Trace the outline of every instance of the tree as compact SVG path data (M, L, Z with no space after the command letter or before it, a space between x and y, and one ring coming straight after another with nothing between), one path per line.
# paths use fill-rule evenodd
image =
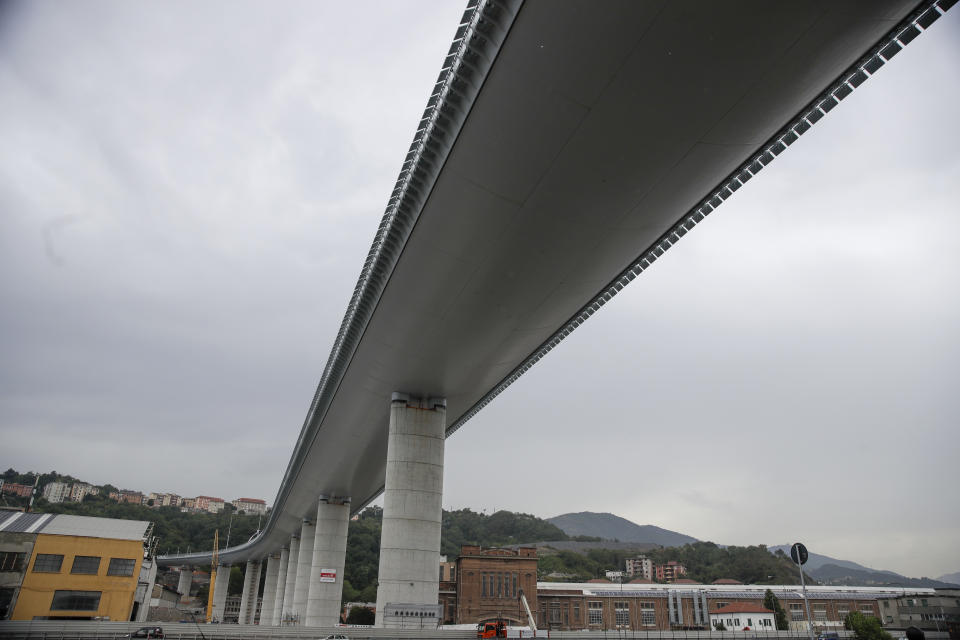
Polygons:
M764 597L763 606L775 613L775 625L777 630L788 630L789 627L786 613L776 596L771 589L767 589Z
M893 640L892 635L883 630L879 619L875 617L865 615L860 612L855 611L848 614L844 622L844 627L849 630L853 630L854 636L857 640Z
M377 598L377 583L373 583L368 585L360 591L359 600L365 602L376 602Z
M238 595L242 594L244 581L244 569L237 565L233 565L230 570L230 574L227 591L228 595Z
M726 627L723 622L722 620L717 620L714 625L715 630L720 631L726 631Z
M368 608L359 606L355 606L350 609L345 622L348 624L359 625L371 625L375 624L375 615L373 611Z

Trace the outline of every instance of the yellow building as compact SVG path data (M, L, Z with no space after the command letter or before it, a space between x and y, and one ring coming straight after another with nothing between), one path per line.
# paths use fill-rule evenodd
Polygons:
M89 619L98 618L119 621L131 620L135 614L134 603L151 524L146 522L64 515L46 515L47 520L36 524L36 537L10 619L15 620L48 619Z

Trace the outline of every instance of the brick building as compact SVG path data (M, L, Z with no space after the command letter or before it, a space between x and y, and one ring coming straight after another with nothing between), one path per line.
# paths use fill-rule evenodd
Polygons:
M135 504L140 505L144 504L144 496L141 492L135 491L121 490L119 501L123 503Z
M523 591L535 616L537 611L537 550L532 547L522 547L515 549L484 548L473 545L464 545L456 562L455 580L456 588L456 621L463 625L495 620L499 617L514 625L526 624L526 616L519 602L519 591Z
M666 564L654 566L655 578L658 582L664 582L671 583L681 578L686 575L687 571L685 566L675 561L668 561Z
M21 484L17 483L4 483L2 486L2 494L15 495L21 497L29 497L32 495L33 487L32 485Z
M511 626L526 626L527 618L518 600L519 589L523 590L539 628L546 630L636 630L640 631L709 630L710 616L722 610L761 609L767 588L772 590L787 613L790 629L803 632L809 627L799 586L742 585L730 580L707 585L684 580L670 584L659 584L640 578L621 584L601 580L585 583L537 582L537 552L535 548L501 549L464 545L456 563L441 562L439 601L443 606L443 624L474 624L502 618ZM855 611L874 617L881 617L883 601L903 596L902 591L879 587L807 586L813 625L816 631L842 629L845 616ZM914 589L910 595L932 596L934 589ZM748 625L744 620L761 616L740 616L742 626L766 628L763 623Z
M771 587L787 612L793 630L806 630L807 623L799 588L786 586L741 585L737 586L640 584L566 583L540 582L538 586L537 600L540 611L536 614L538 627L555 630L608 630L619 629L644 630L708 630L710 614L733 604L761 607L766 589ZM819 629L840 629L847 614L855 610L876 617L880 615L879 599L889 596L890 591L880 588L848 587L808 587L814 626Z
M207 496L197 496L194 500L193 508L199 511L205 511L211 513L220 513L224 508L225 502L222 498Z

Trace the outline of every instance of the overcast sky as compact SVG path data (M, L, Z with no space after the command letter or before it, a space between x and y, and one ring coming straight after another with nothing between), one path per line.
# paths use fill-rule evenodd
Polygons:
M265 3L7 3L0 14L0 467L66 472L92 482L187 495L274 497L367 250L463 9L462 2L383 3L287 2L283 11ZM960 571L960 399L960 121L960 11L954 10L926 32L448 442L444 501L447 508L508 509L548 517L571 511L604 511L726 544L805 542L812 551L916 576Z

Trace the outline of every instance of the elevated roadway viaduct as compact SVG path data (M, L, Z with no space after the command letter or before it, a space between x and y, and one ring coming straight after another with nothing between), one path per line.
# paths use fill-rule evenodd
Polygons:
M355 289L264 530L251 541L220 552L221 563L255 562L274 554L266 579L277 591L273 608L284 613L288 604L279 592L297 590L300 610L310 589L298 584L316 563L294 546L306 535L334 569L343 563L339 531L318 534L318 497L335 506L345 534L346 517L384 492L388 474L388 431L407 417L429 416L430 452L414 451L429 433L407 434L394 470L407 493L386 498L383 549L399 543L397 562L426 530L427 551L439 552L439 484L421 473L433 466L442 482L443 441L742 186L948 9L950 0L747 1L707 2L612 0L601 5L591 1L471 0L415 136ZM209 563L209 552L160 557L161 565ZM391 516L404 520L422 521L386 540ZM421 482L432 483L436 506L423 506ZM402 601L430 603L429 583L423 592ZM437 569L431 565L434 599ZM386 578L381 557L381 590Z

